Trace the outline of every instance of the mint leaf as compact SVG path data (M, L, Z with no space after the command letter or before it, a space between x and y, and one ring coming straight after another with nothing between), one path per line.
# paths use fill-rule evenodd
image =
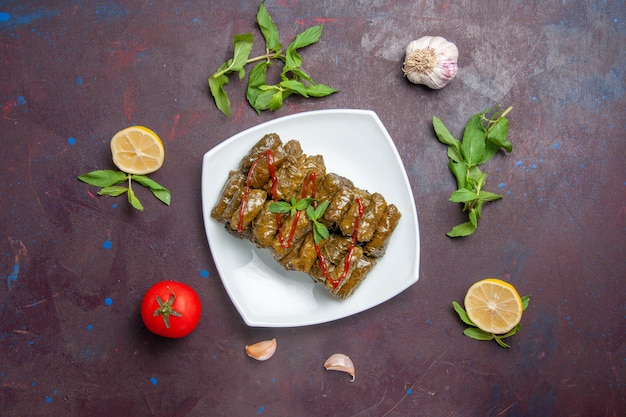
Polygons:
M470 327L465 329L463 333L467 336L473 339L478 340L490 340L494 339L495 336L492 334L484 331L476 327Z
M270 15L264 5L264 1L262 1L257 14L257 22L260 29L265 40L266 45L266 49L275 51L279 50L282 46L279 40L279 34L277 28L274 23Z
M319 245L322 240L330 238L329 237L329 232L325 225L321 223L316 220L316 221L313 222L314 228L314 239L315 243Z
M114 186L110 186L108 187L104 187L100 190L98 191L98 195L118 196L128 191L128 187Z
M270 212L280 214L285 214L290 212L291 210L291 204L287 202L281 201L277 202L271 203L268 209Z
M452 237L462 237L471 235L476 229L476 226L471 222L469 221L458 225L452 228L447 234L447 236Z
M464 188L460 188L452 193L450 198L449 201L460 203L464 203L470 201L472 201L478 198L479 198L477 194L469 190Z
M229 66L227 68L227 72L238 72L240 80L245 76L244 67L252 49L253 45L253 36L250 32L246 34L238 34L233 37L234 51L234 57L228 61Z
M97 170L78 176L78 179L88 184L100 187L108 187L117 184L126 180L127 178L127 174L123 172L119 171L109 170Z
M297 35L293 42L288 47L286 53L285 68L288 70L302 66L302 59L297 50L315 43L320 39L322 31L322 25L311 27Z
M142 211L144 210L144 208L132 189L133 188L128 188L128 200L131 205L132 206L136 209Z
M457 313L460 318L464 323L469 325L471 326L475 326L475 325L469 318L466 312L462 306L458 303L455 301L452 302L454 309Z
M334 93L338 92L338 90L323 84L313 84L306 87L306 92L309 96L314 97L324 97Z
M246 92L246 97L249 104L260 114L260 109L256 108L255 104L258 98L262 91L259 87L266 84L266 77L267 71L269 64L267 61L262 61L255 65L249 74L247 91Z
M461 142L452 135L440 119L434 116L432 122L436 134L439 141L460 153L461 146Z
M461 147L463 157L468 166L475 166L479 164L483 157L485 152L485 135L481 120L482 116L481 114L475 114L470 120L466 126L463 136Z
M217 73L212 75L209 79L208 82L211 93L214 99L215 103L219 110L227 116L230 116L230 101L227 94L224 89L224 87L229 81L228 77L222 72L228 67L228 63L224 63L218 69Z

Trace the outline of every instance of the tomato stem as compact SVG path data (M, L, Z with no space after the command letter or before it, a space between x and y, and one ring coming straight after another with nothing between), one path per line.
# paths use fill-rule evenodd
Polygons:
M159 306L153 313L153 317L161 316L164 322L166 328L170 329L170 322L169 317L172 316L182 318L182 314L179 312L173 309L173 304L175 300L175 294L173 290L167 285L167 289L173 294L167 301L163 301L159 295L156 296L156 300Z

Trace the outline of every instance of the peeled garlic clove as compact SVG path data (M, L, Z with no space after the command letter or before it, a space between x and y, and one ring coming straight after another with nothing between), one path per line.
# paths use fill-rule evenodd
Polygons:
M324 366L326 370L333 370L345 372L352 376L351 382L355 381L355 370L354 365L351 359L346 355L337 353L332 355L325 361Z
M245 349L248 356L259 361L264 361L270 359L274 354L276 350L277 343L275 338L273 339L259 342L252 345L246 345Z
M409 43L406 49L406 54L403 66L403 71L408 80L416 84L423 84L433 89L441 89L456 76L458 69L458 50L455 44L439 36L424 36Z

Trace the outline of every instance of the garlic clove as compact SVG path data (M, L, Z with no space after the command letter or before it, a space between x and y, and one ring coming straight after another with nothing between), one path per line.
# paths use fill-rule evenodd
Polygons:
M433 89L438 89L442 88L446 85L456 76L458 69L458 50L455 44L439 36L424 36L409 43L406 49L405 54L406 54L402 69L404 74L409 81L416 84L423 84Z
M352 382L355 380L355 368L353 363L351 359L346 355L337 353L332 355L325 360L324 366L326 370L333 370L345 372L349 374L353 378L349 381Z
M252 345L246 345L245 348L246 354L250 357L259 361L264 361L270 359L274 354L276 350L277 343L275 338L273 339L259 342Z

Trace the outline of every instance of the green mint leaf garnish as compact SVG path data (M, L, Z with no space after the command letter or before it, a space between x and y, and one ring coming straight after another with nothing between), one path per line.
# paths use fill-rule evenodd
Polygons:
M479 166L489 161L501 149L512 152L512 144L507 140L508 128L508 121L505 116L513 109L510 107L500 113L489 110L476 114L469 120L464 129L462 141L455 138L439 118L433 117L433 128L438 140L443 144L447 146L448 166L455 178L458 189L451 194L450 201L463 204L463 212L468 213L468 221L454 227L446 234L450 237L457 237L468 236L476 232L484 203L501 199L504 196L483 190L488 174L481 171Z
M144 175L130 174L121 171L107 170L97 170L78 176L78 179L88 184L101 187L97 195L107 195L113 197L128 193L128 200L131 206L139 210L143 210L143 206L132 189L132 181L148 188L157 199L169 206L171 202L171 194L169 190L155 181ZM116 185L127 181L128 187Z
M78 176L78 179L88 184L100 187L109 187L124 181L127 179L127 174L120 171L108 170L97 170Z
M265 54L250 58L250 54L254 43L254 39L251 33L233 36L233 57L221 65L208 79L209 88L218 109L226 116L230 116L231 104L224 87L229 83L229 74L238 73L240 80L246 76L246 65L256 63L249 74L246 92L246 99L258 114L264 110L276 111L282 108L285 99L294 93L306 98L327 96L338 91L323 84L318 84L301 68L302 58L297 51L319 41L322 31L322 26L314 26L297 35L284 53L277 28L265 6L262 0L257 13L257 23L265 42ZM269 66L276 62L281 63L283 67L280 73L281 82L274 85L267 83L267 71Z

